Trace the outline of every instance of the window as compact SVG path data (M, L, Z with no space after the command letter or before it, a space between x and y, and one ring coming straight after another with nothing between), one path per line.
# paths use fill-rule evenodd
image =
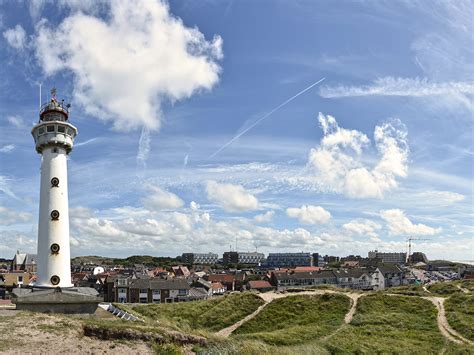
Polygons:
M72 138L74 135L74 133L72 129L71 128L67 128L67 135L71 136Z
M66 128L63 126L58 126L57 128L58 132L63 133L65 133Z
M185 289L179 289L178 294L178 295L183 296L187 295L187 290Z
M126 284L126 279L118 279L117 282L118 285L121 286L125 286Z
M49 133L54 132L55 130L55 126L51 125L50 125L46 127L46 131Z
M18 276L18 283L23 283L23 276Z
M41 135L45 133L45 128L44 127L40 127L38 130L38 135Z

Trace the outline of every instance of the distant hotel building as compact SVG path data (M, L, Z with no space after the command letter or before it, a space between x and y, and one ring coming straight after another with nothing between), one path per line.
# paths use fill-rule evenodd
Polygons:
M234 264L238 264L257 265L263 261L265 257L263 253L253 252L224 252L223 257L223 265Z
M406 261L406 253L400 252L399 253L393 252L391 253L379 252L377 250L373 251L369 251L368 253L368 257L369 259L373 259L377 258L382 260L383 263L396 264L404 264Z
M218 254L210 253L183 253L182 255L182 259L183 263L188 264L207 264L212 265L217 263L218 259Z
M269 253L266 264L270 267L285 267L308 266L312 266L312 258L311 253L299 252L301 253Z

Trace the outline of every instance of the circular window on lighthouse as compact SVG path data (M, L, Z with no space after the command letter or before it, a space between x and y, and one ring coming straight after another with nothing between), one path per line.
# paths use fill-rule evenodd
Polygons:
M51 215L51 219L54 220L58 220L59 218L59 211L55 210L53 210L50 215Z
M59 276L55 275L53 275L50 279L51 284L56 285L57 285L60 283L60 279Z
M55 243L53 243L50 247L51 251L53 254L57 254L59 252L60 248L59 244Z
M58 187L59 185L59 179L57 177L53 177L51 180L51 183L52 187Z

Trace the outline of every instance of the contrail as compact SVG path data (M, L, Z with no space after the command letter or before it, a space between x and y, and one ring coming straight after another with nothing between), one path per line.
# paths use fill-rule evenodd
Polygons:
M244 130L235 136L228 142L207 158L210 159L214 157L223 150L231 144L237 139L239 138L262 121L267 118L275 112L292 101L296 98L312 88L313 87L318 84L325 80L325 77L317 81L306 88L285 101L281 104L274 108L269 112L255 122Z

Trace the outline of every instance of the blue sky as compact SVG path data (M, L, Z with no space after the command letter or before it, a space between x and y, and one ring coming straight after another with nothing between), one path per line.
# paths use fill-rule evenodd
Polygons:
M320 1L198 1L143 2L46 1L4 2L0 5L0 56L1 60L0 121L0 256L9 257L17 250L36 251L40 156L35 153L30 130L38 118L39 83L46 101L52 86L72 105L71 123L80 130L68 163L72 255L122 256L134 254L175 255L190 251L222 253L230 248L245 251L308 251L334 255L365 254L370 250L405 251L408 235L429 240L418 241L414 249L426 252L429 258L473 259L473 114L474 72L472 2ZM323 77L323 81L255 124L266 114ZM221 151L234 136L246 132Z

